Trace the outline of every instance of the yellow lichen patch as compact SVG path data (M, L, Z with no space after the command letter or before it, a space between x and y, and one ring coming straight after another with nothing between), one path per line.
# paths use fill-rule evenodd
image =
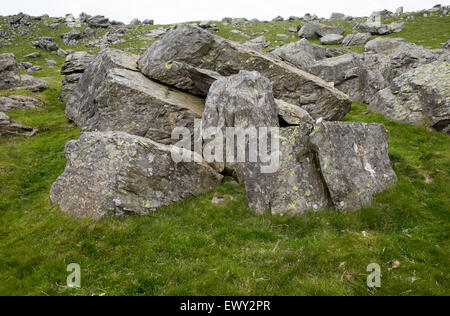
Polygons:
M169 61L170 62L166 62L165 67L167 70L171 70L173 66L173 63Z

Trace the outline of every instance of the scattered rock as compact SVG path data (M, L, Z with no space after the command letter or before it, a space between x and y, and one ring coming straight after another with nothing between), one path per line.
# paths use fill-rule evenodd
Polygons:
M346 36L342 42L343 46L357 46L364 45L369 41L371 40L372 36L370 33L354 33Z
M60 207L62 211L79 218L89 218L96 220L107 217L118 217L130 214L144 215L166 206L210 191L221 184L223 177L206 164L193 162L189 163L181 162L176 164L171 157L172 146L159 144L149 139L139 137L120 132L111 132L103 133L83 133L78 141L70 141L65 148L67 163L66 169L53 185L50 194L52 202Z
M32 42L33 47L38 48L49 51L53 52L58 50L58 46L57 45L52 37L40 37L42 38L37 38L36 40Z
M23 58L26 59L36 59L41 57L41 53L39 52L35 52L24 56Z
M320 40L323 45L340 45L344 39L342 35L334 34L330 34L322 37Z
M0 137L3 136L24 136L28 137L32 136L38 132L38 130L31 128L19 123L12 120L4 113L0 111Z
M48 57L45 61L46 66L51 67L55 67L57 66L57 62L54 60L49 58Z
M270 45L270 41L269 43L264 36L259 36L261 37L258 37L249 41L245 42L244 45L252 49L260 52L264 52L264 49Z
M11 96L4 97L0 97L0 112L6 112L10 110L21 109L33 109L41 107L44 105L42 101L38 99L30 97L19 95L9 95Z
M79 41L83 39L83 33L78 30L74 29L70 31L61 35L61 37L66 45L76 45Z
M87 22L90 28L107 28L110 26L109 19L103 16L97 15L98 16L90 17Z

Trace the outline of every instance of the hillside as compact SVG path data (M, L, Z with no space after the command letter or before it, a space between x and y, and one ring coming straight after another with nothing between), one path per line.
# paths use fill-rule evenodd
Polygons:
M425 127L395 122L369 110L365 104L353 103L351 111L343 120L384 124L389 134L389 155L399 182L383 193L377 195L372 204L357 212L319 211L295 217L283 216L255 216L248 207L245 188L230 177L213 192L175 204L145 216L132 216L94 222L88 219L76 219L62 212L50 202L49 192L52 185L63 172L66 165L64 147L68 141L80 138L81 130L65 116L65 104L60 99L61 86L64 76L59 72L66 58L40 49L41 57L31 60L33 64L44 68L33 75L47 81L50 88L42 92L19 90L0 91L0 96L19 94L38 98L46 104L43 108L8 111L8 117L40 131L32 137L0 137L0 294L10 295L156 295L448 295L450 286L449 232L450 228L450 141L448 134ZM422 12L387 18L383 22L402 21L406 23L403 31L386 36L390 38L400 37L412 43L431 49L438 49L450 38L450 16L440 12L427 16ZM262 23L252 23L242 26L212 21L218 29L216 35L235 41L244 42L262 35L270 42L266 51L300 39L297 33L289 32L305 22L297 20ZM43 17L27 34L16 35L9 45L0 42L0 53L13 53L20 62L25 56L38 50L30 44L36 37L51 36L60 49L98 53L101 48L89 43L95 38L86 38L75 45L68 45L59 37L73 29L62 23L52 29L53 18ZM159 38L155 30L170 29L170 25L129 26L120 43L110 46L140 55ZM72 289L65 286L67 265L74 261L82 266L82 289ZM382 269L382 288L367 289L367 265L378 262ZM341 25L345 35L350 34L356 22L366 19L351 21L321 21L327 25ZM95 30L97 39L101 38L121 25ZM0 32L8 32L8 17L0 17ZM45 65L48 57L57 62L55 68ZM350 48L354 52L364 52L362 45ZM330 48L344 48L333 44Z

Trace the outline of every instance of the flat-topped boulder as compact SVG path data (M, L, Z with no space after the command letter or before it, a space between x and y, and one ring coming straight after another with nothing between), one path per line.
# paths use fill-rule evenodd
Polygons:
M228 40L223 39L195 26L183 24L178 26L172 31L165 35L162 40L154 42L139 60L139 67L142 72L149 77L192 93L199 92L192 89L192 82L196 80L191 76L190 68L203 69L215 72L223 76L237 74L240 70L257 71L270 80L273 85L274 96L287 102L301 107L308 111L314 118L322 117L328 120L340 120L349 112L351 103L348 96L317 77L277 59ZM180 69L188 69L185 76L180 76ZM177 71L171 71L176 64Z
M89 218L96 220L107 217L118 217L131 214L144 215L171 204L211 191L222 182L223 177L206 164L194 162L184 162L176 163L172 158L172 152L173 146L162 145L149 139L131 135L121 132L104 132L83 133L79 140L68 142L65 148L67 163L64 173L56 180L51 189L50 196L53 203L58 205L62 211L78 218Z

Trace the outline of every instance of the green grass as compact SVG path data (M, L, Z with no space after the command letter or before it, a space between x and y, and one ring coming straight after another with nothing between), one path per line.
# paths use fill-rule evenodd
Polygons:
M64 105L58 98L61 77L56 71L45 67L38 75L49 79L51 88L38 96L47 102L43 109L7 112L11 118L40 130L36 136L29 138L18 137L0 138L0 295L87 295L93 290L95 294L118 295L450 295L450 278L449 234L450 230L450 140L448 135L430 131L425 128L387 121L382 115L371 113L365 105L355 103L346 120L383 123L389 132L390 157L400 180L394 187L376 197L371 205L358 212L313 212L301 217L256 217L248 209L244 187L237 185L231 178L214 192L171 206L144 217L135 216L97 222L75 219L59 211L49 200L50 186L65 168L64 145L69 140L78 138L81 131L68 121L64 114ZM66 288L67 264L80 263L82 271L82 286L79 290ZM376 262L382 267L382 288L368 291L366 266ZM0 52L13 52L19 57L34 50L26 43L17 41L17 46L0 48ZM258 26L270 29L270 34L279 34L289 21ZM137 39L141 31L137 30L128 39L133 50L138 51L143 43ZM226 197L227 201L220 205L210 202L216 194ZM400 269L391 269L393 261L401 262ZM48 55L44 53L37 63L42 63ZM62 60L50 55L61 64Z

